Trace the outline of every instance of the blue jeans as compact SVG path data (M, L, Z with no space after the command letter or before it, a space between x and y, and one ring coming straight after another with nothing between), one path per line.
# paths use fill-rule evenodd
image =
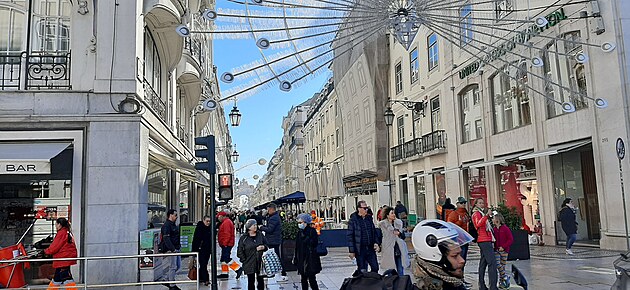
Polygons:
M396 269L399 276L405 275L404 274L404 268L402 264L402 260L401 256L396 256L398 257L394 257L396 266Z
M570 250L572 247L574 243L577 239L577 234L569 234L571 235L567 235L566 249Z
M375 272L378 273L379 267L376 253L373 247L365 246L361 246L360 253L356 255L357 263L357 267L359 271L363 272L367 272L368 264L369 264L371 272Z

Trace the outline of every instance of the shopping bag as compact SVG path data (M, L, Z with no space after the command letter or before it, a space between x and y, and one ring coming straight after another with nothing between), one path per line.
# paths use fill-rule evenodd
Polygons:
M197 271L196 261L193 257L190 262L189 265L188 278L191 280L197 280L197 276L198 272Z
M262 258L263 266L265 272L268 276L272 276L282 271L282 267L280 259L274 250L268 250L263 254Z

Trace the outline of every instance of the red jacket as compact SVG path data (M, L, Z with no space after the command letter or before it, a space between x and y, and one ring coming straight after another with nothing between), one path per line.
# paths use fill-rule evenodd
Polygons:
M477 243L486 242L492 242L492 233L491 231L487 229L488 216L487 215L483 215L479 210L474 210L474 212L472 216L473 223L478 233L477 242Z
M495 243L495 249L498 251L499 247L503 247L504 251L508 254L510 252L510 248L513 242L513 236L510 229L505 225L502 225L498 228L493 228L493 232L496 240Z
M57 233L51 245L45 250L45 254L52 255L54 259L59 258L77 258L77 250L75 242L74 237L72 237L72 242L68 244L68 237L69 233L66 228L61 228ZM77 264L76 260L70 260L66 261L53 261L52 267L55 268L69 267L69 266Z
M225 218L221 223L219 227L218 234L218 238L219 246L223 247L234 246L235 244L235 228L233 223L229 218Z

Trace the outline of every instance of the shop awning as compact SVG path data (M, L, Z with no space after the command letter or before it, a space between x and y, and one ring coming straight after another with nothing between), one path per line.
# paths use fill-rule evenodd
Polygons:
M273 202L279 204L296 203L304 203L306 200L304 192L298 191L297 191L293 193L280 198L279 198Z
M501 157L484 162L472 164L473 165L469 165L469 168L478 168L488 166L498 165L503 164L507 164L508 161L511 161L519 159L519 157L526 155L531 153L531 151L525 151L527 152L523 152L506 155Z
M58 142L56 143L0 143L0 174L51 174L50 160L67 148L72 143L66 142Z
M547 149L535 152L520 156L519 159L522 160L533 158L553 155L565 152L570 151L577 148L591 143L591 140L581 141L576 141L562 144L553 146L551 146Z

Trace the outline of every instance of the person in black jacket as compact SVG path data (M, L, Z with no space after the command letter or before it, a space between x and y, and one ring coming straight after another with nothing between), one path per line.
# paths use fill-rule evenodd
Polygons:
M293 261L297 268L298 274L301 275L301 280L302 290L308 290L310 285L311 289L315 290L319 290L316 278L316 274L320 273L322 269L320 258L316 251L316 248L318 244L318 235L313 223L312 218L309 214L304 213L297 216L298 226L300 229L296 238L296 242L295 253Z
M380 240L381 236L375 227L372 217L368 215L368 207L366 201L359 201L357 204L357 211L351 215L348 225L347 240L351 259L357 258L357 267L359 271L367 271L369 263L371 272L379 272L379 267L376 252L380 250Z
M178 253L181 247L180 242L180 234L178 226L175 223L177 219L177 212L173 209L169 209L167 212L167 219L161 228L161 246L160 244L161 253ZM164 261L169 264L168 270L166 273L166 277L162 277L158 280L175 281L175 276L180 264L180 256L170 256L164 257ZM167 286L171 290L179 290L180 288L173 284L166 283L163 285Z
M259 233L257 223L255 219L250 219L245 222L246 233L240 237L237 249L237 256L242 264L242 268L248 279L248 290L255 290L255 283L257 282L258 290L262 290L265 289L264 281L264 277L259 274L262 266L262 255L267 249L265 236L260 231Z
M206 286L209 285L209 281L208 264L211 252L212 233L210 229L211 217L206 215L203 219L203 221L199 221L195 229L192 244L192 252L199 252L199 261L200 267L198 270L199 279L200 283L204 283Z
M571 198L565 198L562 204L561 210L559 214L559 219L561 222L561 226L567 237L566 246L566 255L575 255L572 251L572 246L577 238L577 226L575 208Z
M273 248L276 253L280 259L281 263L282 264L282 256L280 251L282 242L282 223L279 214L276 210L277 206L273 203L271 203L267 206L268 214L267 221L266 225L260 227L261 231L265 232L265 237L270 248ZM277 282L284 282L288 281L287 274L283 264L282 267L282 272L280 277L278 277Z

